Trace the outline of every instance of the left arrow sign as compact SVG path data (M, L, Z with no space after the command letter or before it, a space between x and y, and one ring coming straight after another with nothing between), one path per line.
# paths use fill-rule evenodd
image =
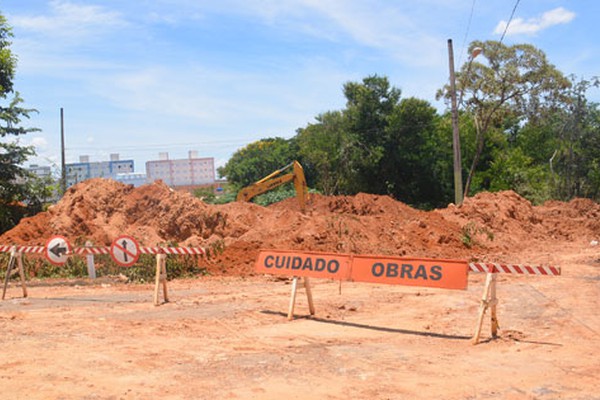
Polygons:
M65 237L57 235L48 240L46 244L46 248L45 255L49 262L55 265L62 265L66 263L68 256L71 252L71 246Z
M61 257L61 254L66 254L67 252L67 247L61 247L61 245L60 243L56 243L53 247L49 249L50 251L58 257Z

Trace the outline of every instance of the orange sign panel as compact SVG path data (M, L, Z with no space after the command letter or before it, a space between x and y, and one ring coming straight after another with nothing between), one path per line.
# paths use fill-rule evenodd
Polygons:
M383 256L354 256L352 262L351 280L361 282L430 287L452 289L466 289L468 280L468 265L466 261L406 258Z
M350 276L350 267L351 257L348 255L328 253L274 250L261 250L255 265L256 272L261 273L292 276L298 276L342 280L347 280Z

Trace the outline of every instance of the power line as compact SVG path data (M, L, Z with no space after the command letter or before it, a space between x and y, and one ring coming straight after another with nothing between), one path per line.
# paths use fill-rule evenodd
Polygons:
M473 0L472 4L469 18L466 31L464 36L460 54L459 57L459 65L462 61L462 58L463 54L466 44L471 25L473 16L474 15L474 11L476 0Z
M509 19L506 25L503 33L500 39L500 42L501 44L509 27L510 23L511 23L517 8L520 2L520 0L517 0L515 4Z
M67 146L66 149L71 151L78 150L101 150L108 151L112 150L129 151L143 151L180 148L183 147L203 147L237 145L245 145L251 143L253 140L245 140L241 139L239 140L211 141L204 141L181 143L165 143L161 144L157 143L153 144L117 145L97 146L99 145L83 145Z

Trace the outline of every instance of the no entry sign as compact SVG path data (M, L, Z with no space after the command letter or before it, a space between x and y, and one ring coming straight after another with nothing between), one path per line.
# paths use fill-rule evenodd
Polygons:
M139 257L140 253L140 249L139 245L136 240L132 237L124 235L125 236L121 236L114 240L111 246L110 251L111 258L120 266L129 267L135 264Z
M53 264L60 266L65 264L71 251L71 246L65 237L58 235L50 238L47 243L45 249L45 255L48 261Z

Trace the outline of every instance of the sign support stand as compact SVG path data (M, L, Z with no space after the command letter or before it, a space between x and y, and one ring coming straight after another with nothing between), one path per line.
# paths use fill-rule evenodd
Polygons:
M496 307L498 302L496 295L496 290L497 274L488 272L487 275L482 297L480 304L476 329L472 341L473 345L479 343L484 317L488 308L491 308L491 334L494 339L497 337L498 327L497 311Z
M24 269L22 261L22 252L17 252L15 247L13 247L10 252L11 254L9 262L7 267L5 279L2 296L2 300L6 299L5 298L9 280L14 273L13 268L16 261L19 274L24 298L28 297L25 278Z
M154 305L156 306L160 305L159 294L161 283L163 287L163 297L165 303L169 301L168 297L167 288L166 254L156 254L156 277L155 284L154 301Z
M288 315L288 320L292 320L294 317L294 311L299 277L294 277L292 283L292 288L289 308ZM303 283L307 297L309 308L310 315L315 315L315 310L312 296L312 292L309 279L306 277L303 278Z

